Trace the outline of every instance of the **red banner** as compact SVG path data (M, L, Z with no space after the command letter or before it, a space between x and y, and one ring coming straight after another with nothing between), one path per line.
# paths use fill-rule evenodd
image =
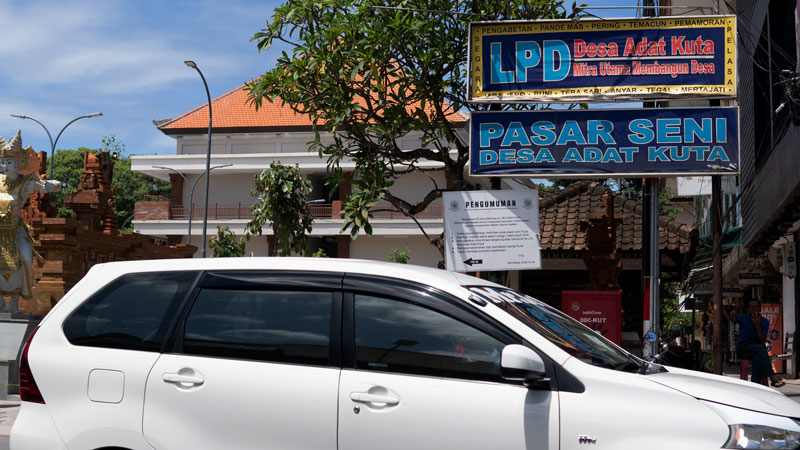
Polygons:
M562 291L562 311L595 331L599 331L601 335L615 343L621 346L621 291Z
M766 333L766 344L769 356L780 355L783 351L782 304L761 304L761 315L769 320L769 329ZM783 361L779 360L772 361L773 369L776 373L784 373Z

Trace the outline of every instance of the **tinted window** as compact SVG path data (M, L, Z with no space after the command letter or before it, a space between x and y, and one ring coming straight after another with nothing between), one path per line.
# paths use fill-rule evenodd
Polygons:
M499 363L504 344L479 330L448 316L419 305L372 296L355 295L355 321L356 363L358 369L459 378L501 381Z
M631 355L617 347L598 333L583 325L574 319L542 302L509 289L489 287L471 287L471 291L496 305L571 355L587 363L597 366L619 370L635 371L639 370L639 362Z
M77 345L138 350L159 351L168 331L169 325L176 312L180 302L191 287L196 274L189 272L167 272L165 273L144 273L130 274L119 278L101 290L80 306L64 323L64 333L71 343Z
M186 319L183 347L184 353L209 356L304 364L328 365L329 360L331 310L334 296L328 292L263 291L221 290L202 290Z

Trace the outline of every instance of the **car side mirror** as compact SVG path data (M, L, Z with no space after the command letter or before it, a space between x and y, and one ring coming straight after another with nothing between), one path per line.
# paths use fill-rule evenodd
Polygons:
M544 362L540 356L530 348L517 344L509 344L504 347L502 351L500 364L501 370L501 376L505 379L512 381L522 381L526 386L531 387L539 386L543 383L548 383L549 379L545 378L546 373Z

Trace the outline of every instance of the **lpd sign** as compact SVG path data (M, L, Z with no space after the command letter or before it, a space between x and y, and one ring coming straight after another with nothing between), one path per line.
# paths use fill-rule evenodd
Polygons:
M733 16L675 17L677 18L605 20L514 22L483 22L470 24L469 53L469 100L475 102L568 102L607 99L688 97L727 98L736 96L736 23Z

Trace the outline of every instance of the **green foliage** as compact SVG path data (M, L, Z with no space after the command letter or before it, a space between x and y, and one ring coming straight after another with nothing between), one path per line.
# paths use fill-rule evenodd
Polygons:
M234 233L226 226L222 226L218 225L217 228L218 229L217 236L211 237L208 244L212 251L212 257L241 257L245 255L245 239L241 238L237 240Z
M114 210L117 217L117 223L121 225L133 212L135 202L143 200L144 195L159 195L169 198L171 185L167 182L131 170L131 163L129 157L116 159L113 170L112 186L116 193L114 197ZM62 191L51 194L51 203L58 211L58 217L72 217L75 212L64 206L64 197L72 195L76 192L82 178L83 170L84 152L97 152L88 148L82 147L76 150L59 150L55 153L54 168L54 179L62 182ZM113 145L116 150L124 149L124 144L114 141Z
M305 199L312 189L311 182L303 178L299 171L299 166L284 166L277 162L273 162L270 166L255 177L255 186L250 194L260 200L250 209L253 219L246 225L246 232L248 237L253 234L260 235L265 224L271 223L275 241L275 253L281 256L289 256L293 247L297 253L304 254L307 248L308 238L306 233L311 231L312 219L310 208Z
M391 249L390 253L387 258L388 261L398 263L407 264L410 258L409 253L411 248L407 247L404 251L400 251L399 249L395 248Z
M327 258L329 257L323 248L319 248L311 255L312 257L323 258Z
M129 157L117 159L114 165L113 172L112 187L115 191L114 202L114 210L120 224L134 212L134 206L137 201L142 201L145 195L159 195L166 198L170 197L171 184L165 181L159 180L139 172L135 172L131 170L131 162Z
M691 313L683 313L679 312L680 308L678 292L678 284L673 282L663 283L660 288L661 311L662 325L662 330L669 331L667 330L683 329L691 324Z
M399 9L382 9L386 2L378 0L285 0L261 31L252 37L260 50L269 49L275 39L289 43L293 48L279 57L275 68L249 84L249 99L258 109L264 100L284 102L296 112L309 116L317 129L338 132L331 143L322 143L319 132L308 147L326 158L335 183L343 180L340 164L344 160L354 162L353 178L356 189L343 207L344 226L355 238L361 231L371 234L369 209L385 198L396 210L411 216L423 210L446 190L471 188L463 176L468 157L468 145L452 122L459 111L466 110L466 65L469 22L484 20L535 19L561 18L567 15L561 0L484 0L477 2L454 0L407 0L389 3ZM402 199L391 192L393 180L408 173L425 171L418 166L427 161L442 162L450 185L441 187L432 181L429 193L420 201ZM398 141L413 130L423 137L419 148L402 150ZM485 105L472 105L469 109L486 109Z
M76 150L59 150L55 152L53 176L55 180L61 181L62 185L62 191L50 194L51 203L58 212L57 217L70 217L74 216L74 211L64 206L64 197L73 195L76 191L82 179L83 167L83 153L93 151L83 146ZM122 217L122 222L126 219Z
M101 140L104 149L108 149L112 154L115 158L121 156L126 150L126 145L120 141L117 140L115 134L111 134L107 136L104 136Z
M680 212L679 208L670 206L674 194L673 193L672 189L668 187L665 187L659 190L659 211L661 215L671 218L675 218Z
M615 181L612 185L620 194L633 199L641 203L643 200L644 187L640 179L621 179ZM659 196L658 200L659 206L659 214L671 218L675 218L680 211L679 208L671 206L671 202L674 194L670 187L663 187L659 189Z

